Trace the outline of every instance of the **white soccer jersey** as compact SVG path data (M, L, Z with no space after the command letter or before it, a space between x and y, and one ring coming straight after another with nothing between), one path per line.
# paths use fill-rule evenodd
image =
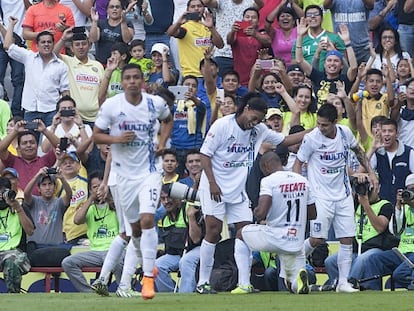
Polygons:
M272 197L272 205L266 217L266 222L267 226L271 227L274 234L274 238L278 240L277 247L287 251L296 251L300 250L304 243L307 218L307 205L313 204L314 200L311 194L309 183L306 178L294 172L283 171L279 171L261 179L260 196L264 195L268 195Z
M214 122L207 135L201 148L201 153L211 158L213 172L215 179L223 194L221 198L223 202L238 203L243 201L248 198L245 192L245 187L248 171L257 155L260 145L265 141L277 145L284 141L284 135L273 131L267 128L264 124L260 123L251 130L242 130L237 123L235 115L233 114L221 118ZM209 192L209 184L204 171L201 177L199 188Z
M94 125L103 130L110 128L110 135L115 136L120 136L123 131L135 131L136 137L132 143L115 144L111 145L112 159L111 169L116 173L125 178L132 179L138 179L161 169L161 164L155 156L155 144L157 133L157 119L162 120L168 117L170 111L165 101L160 97L142 93L142 100L140 104L135 106L127 102L124 93L108 98L101 107Z
M326 200L338 201L343 199L348 196L351 192L349 180L346 170L346 165L349 148L353 148L357 146L357 142L350 129L345 126L337 125L336 137L332 139L323 135L317 127L309 133L305 135L300 148L297 154L297 158L302 162L308 162L307 169L308 179L311 184L313 193L315 197L322 198Z

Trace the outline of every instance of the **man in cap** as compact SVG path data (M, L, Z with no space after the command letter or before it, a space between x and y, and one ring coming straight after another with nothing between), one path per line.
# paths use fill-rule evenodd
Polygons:
M267 112L265 118L265 124L271 129L277 132L281 133L283 128L283 115L282 111L278 108L269 108Z
M298 84L304 83L305 79L305 75L301 67L297 64L292 64L288 66L286 70L289 80L291 81L292 87L296 87L300 85Z
M71 96L74 100L82 120L87 123L94 123L99 107L98 97L99 88L104 76L104 68L100 62L90 59L88 55L91 44L85 32L73 32L74 28L70 27L64 31L61 39L56 44L54 50L58 57L68 66L69 76L69 84L71 92ZM65 44L65 42L71 41L71 47L74 54L74 57L58 53ZM82 125L78 126L81 130Z
M16 192L16 200L18 200L20 204L21 203L23 202L23 195L24 197L23 190L18 186L19 180L19 175L16 169L15 169L11 167L6 167L1 173L1 177L5 177L6 178L10 181L11 185L11 189Z

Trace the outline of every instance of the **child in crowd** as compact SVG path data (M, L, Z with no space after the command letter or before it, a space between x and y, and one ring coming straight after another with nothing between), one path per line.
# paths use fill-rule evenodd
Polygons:
M139 65L144 75L144 79L147 83L149 76L149 75L152 65L152 60L144 57L146 53L145 46L145 42L142 40L136 39L131 41L129 45L130 47L130 52L131 58L128 63L133 63Z
M163 154L162 156L163 164L162 162L163 174L162 183L165 184L176 182L179 178L179 176L176 172L177 166L178 168L177 154L174 150L170 149L165 149Z

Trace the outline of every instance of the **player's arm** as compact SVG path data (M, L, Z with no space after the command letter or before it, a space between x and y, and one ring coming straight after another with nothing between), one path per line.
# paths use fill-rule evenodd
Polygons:
M221 197L222 193L220 188L216 182L213 172L212 167L211 159L208 155L201 154L201 165L207 177L209 183L210 189L211 199L212 199L217 202L221 202Z
M296 173L301 175L302 173L302 167L304 162L302 162L297 158L296 158L292 168L292 171Z
M95 125L93 131L93 139L95 144L109 144L124 143L128 143L132 142L135 138L135 132L133 131L125 131L119 136L112 136L106 133Z
M265 220L265 219L272 204L272 197L269 195L260 195L257 206L254 210L254 214L256 217L258 221Z
M307 220L311 220L316 219L317 215L316 207L314 203L312 204L307 205Z
M373 191L377 191L379 186L378 180L376 175L370 164L369 160L367 156L360 146L357 144L355 147L351 148L354 152L359 162L364 168L368 174L368 178L370 182L370 184L374 187Z

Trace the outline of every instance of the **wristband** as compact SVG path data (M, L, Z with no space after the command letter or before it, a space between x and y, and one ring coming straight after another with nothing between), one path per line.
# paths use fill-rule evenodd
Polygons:
M271 24L275 21L270 21L267 16L265 19L266 23L267 21L270 25Z
M345 45L345 49L346 48L352 47L351 43L349 43Z

